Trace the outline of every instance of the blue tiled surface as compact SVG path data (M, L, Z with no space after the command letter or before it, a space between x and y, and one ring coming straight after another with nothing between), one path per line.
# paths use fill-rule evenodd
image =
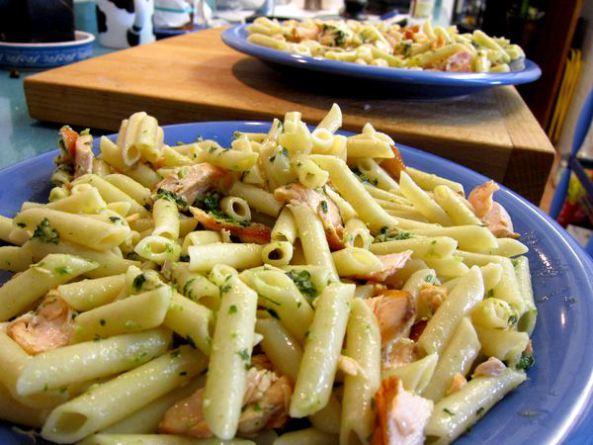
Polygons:
M56 147L58 125L40 123L29 117L26 105L23 88L23 80L34 72L20 72L20 77L15 79L11 78L9 71L0 70L0 169L33 156L53 149ZM94 12L94 2L76 3L76 29L96 33L96 22ZM93 51L94 56L101 55L111 51L98 45L95 40Z

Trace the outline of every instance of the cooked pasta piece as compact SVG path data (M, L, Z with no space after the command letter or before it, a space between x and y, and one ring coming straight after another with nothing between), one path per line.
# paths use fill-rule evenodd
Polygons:
M290 416L298 418L313 414L325 406L330 398L332 384L334 380L341 348L346 329L347 319L350 308L350 302L354 293L354 285L334 283L328 286L319 297L313 321L306 340L303 355L290 405Z

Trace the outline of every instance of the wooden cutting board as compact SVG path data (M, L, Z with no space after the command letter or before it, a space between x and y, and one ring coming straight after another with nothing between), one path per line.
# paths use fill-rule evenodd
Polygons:
M311 77L299 72L278 71L259 61L228 48L220 39L221 29L213 29L159 41L155 43L112 53L31 76L25 80L25 92L30 114L35 119L116 131L121 119L140 109L155 115L162 124L209 120L266 119L294 110L301 111L305 120L313 123L319 120L334 102L339 103L344 113L344 128L357 131L369 120L378 129L390 134L398 142L411 145L443 156L484 174L506 185L536 203L540 200L554 157L554 150L542 129L517 92L513 87L500 87L462 99L428 102L398 100L385 91L369 91L368 86L356 80L345 84L334 78Z

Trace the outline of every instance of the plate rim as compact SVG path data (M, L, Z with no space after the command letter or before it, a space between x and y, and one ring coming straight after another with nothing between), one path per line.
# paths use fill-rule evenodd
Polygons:
M582 430L583 419L588 416L591 409L590 402L593 395L593 356L589 356L588 365L581 378L585 383L578 396L572 398L570 408L563 415L562 423L555 429L545 433L548 438L548 443L561 443ZM580 274L589 272L593 275L593 262L579 245L572 239L568 233L546 214L534 205L507 188L501 185L501 190L521 207L525 208L539 220L543 220L554 233L554 237L567 246L561 251L570 253L571 263L578 262ZM471 180L488 180L489 178L464 166L434 154L403 144L395 144L402 148L405 156L406 152L429 161L437 161L444 164L446 168L456 170L461 175ZM241 120L231 121L213 121L182 123L163 126L164 130L171 129L196 129L198 133L210 126L215 126L227 127L223 131L229 131L238 126L250 126L264 128L271 126L269 121ZM37 163L46 163L54 157L59 150L51 150L0 169L0 176L13 174L26 166L31 166ZM587 315L582 309L585 319L593 321L592 313L593 309L589 307ZM593 294L588 294L589 301L593 299ZM593 283L589 282L589 288L593 290ZM109 134L110 138L117 134ZM471 436L466 436L467 439L471 440ZM98 143L98 136L94 142ZM544 432L547 428L541 428Z
M270 62L292 67L353 77L412 84L449 86L451 87L482 88L503 85L516 85L533 82L541 77L541 70L537 64L529 59L525 59L525 68L521 70L507 73L454 73L435 71L415 70L387 67L365 66L347 62L324 59L318 59L313 57L294 54L265 47L248 42L246 38L246 32L247 23L233 26L224 30L221 35L223 42L228 46L242 53Z

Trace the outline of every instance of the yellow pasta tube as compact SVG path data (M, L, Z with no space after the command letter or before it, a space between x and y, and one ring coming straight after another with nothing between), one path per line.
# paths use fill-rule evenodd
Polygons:
M179 259L181 252L181 246L176 242L163 236L157 235L150 235L140 240L133 250L141 257L156 263L158 264L162 264L166 261L176 261Z
M437 402L446 395L455 375L460 374L464 376L468 373L481 348L477 333L468 318L463 318L457 327L449 343L443 351L429 384L422 393L422 396Z
M161 198L161 199L156 200L153 206L153 216L154 226L153 235L161 236L172 240L176 240L179 238L180 224L179 213L177 205L170 200Z
M265 318L263 319L258 319L256 325L256 331L263 336L261 346L266 355L274 365L279 369L281 373L287 375L295 383L302 356L302 348L296 339L284 328L280 322L272 318Z
M429 383L436 368L439 358L438 354L432 353L419 360L394 368L390 368L382 374L382 378L384 379L394 375L401 379L403 385L405 390L418 394L422 393Z
M204 275L194 272L190 272L187 263L175 263L172 267L172 276L180 291L192 301L199 302L212 309L217 309L220 301L220 292L218 287L207 279Z
M457 194L463 197L465 192L462 184L445 178L410 167L406 167L406 173L411 177L413 181L423 189L427 191L433 191L440 186L445 186Z
M329 176L328 172L320 168L316 163L309 159L301 157L302 158L297 159L295 164L299 182L304 186L308 188L316 188L324 186L328 180Z
M60 296L73 308L78 311L86 311L111 302L117 297L124 288L126 282L124 274L110 276L88 280L89 279L58 286L57 290Z
M329 400L345 333L351 302L355 288L353 284L332 283L327 287L318 299L314 318L306 341L303 355L290 405L290 416L298 418L313 414L325 406Z
M286 241L273 241L263 247L262 252L262 261L266 264L270 264L279 267L288 265L293 256L293 244Z
M301 243L307 263L312 265L324 267L330 271L331 279L338 280L338 274L333 260L322 224L317 215L307 206L295 203L287 205L293 215L294 220L297 226L299 237L302 241Z
M74 342L80 342L97 338L103 338L115 335L140 331L160 326L167 313L172 295L170 286L162 286L157 289L128 297L96 308L80 314L75 320L74 329Z
M151 193L150 189L146 187L129 176L124 174L114 173L103 177L108 182L121 190L141 205L143 206L150 202Z
M196 272L209 272L216 264L225 264L238 269L246 269L258 266L262 264L262 246L258 244L243 243L239 244L227 243L215 243L207 245L193 246L188 248L190 259L189 270Z
M191 344L196 346L206 355L210 354L211 344L211 339L210 330L213 323L213 314L211 310L206 307L192 301L174 291L170 305L163 323L172 330L187 340Z
M325 129L332 134L336 132L342 125L342 113L340 107L334 102L328 112L324 117L319 123L315 129Z
M451 225L451 220L445 212L429 195L416 184L406 172L401 172L399 185L401 193L413 204L415 208L430 221L436 223L443 225Z
M287 242L293 244L297 236L297 229L292 214L286 206L280 213L275 223L271 233L271 241L282 241Z
M246 373L250 363L253 343L257 304L257 294L249 288L235 275L235 271L231 270L227 272L221 271L219 284L222 290L221 305L218 312L212 345L212 349L203 400L203 407L204 417L211 431L218 437L224 439L230 439L235 436L239 421L246 383ZM233 329L228 328L233 325Z
M460 281L459 283L447 297L429 321L418 340L417 344L427 353L440 353L446 345L461 319L470 312L477 303L483 298L484 292L483 284L480 269L474 266Z
M42 239L52 238L49 242L56 243L60 238L77 243L95 250L107 250L117 246L123 242L129 234L130 228L121 224L104 222L90 217L58 211L47 208L31 208L20 213L14 220L26 225L27 229L36 231Z
M29 249L16 246L2 246L0 249L0 269L15 272L20 272L26 270L33 261L32 255Z
M161 356L133 370L120 375L107 382L90 389L81 395L59 406L51 412L42 430L42 436L47 439L62 443L70 443L75 442L118 421L184 383L207 367L207 358L198 351L188 347L182 347L176 350Z
M49 254L69 254L74 255L95 263L97 267L84 273L85 276L93 278L108 276L124 273L130 266L138 264L137 262L125 259L121 256L111 251L103 251L101 252L72 243L60 240L58 243L49 243L33 238L24 245L23 247L29 250L33 257L33 261L39 261Z
M0 240L10 243L11 242L9 237L10 233L13 229L13 223L12 219L4 216L0 215Z
M309 156L322 168L329 172L332 183L338 191L352 206L361 219L368 224L371 230L378 231L383 227L394 227L398 222L384 211L372 198L354 174L348 168L345 162L333 156L315 155Z
M360 248L350 247L332 253L333 260L335 264L338 274L343 277L350 276L364 275L379 271L383 266L379 258L371 252L365 249Z
M299 342L303 342L306 336L306 333L313 319L313 310L307 300L299 291L297 287L287 275L280 271L272 270L263 270L255 273L251 280L250 285L259 295L259 304L267 309L272 313L277 315L283 325Z
M259 212L270 216L277 217L282 207L282 204L274 198L273 194L261 188L237 181L233 185L229 191L230 195L239 197L243 199L254 209Z
M414 258L443 258L450 257L456 251L457 245L457 241L452 238L444 236L427 237L421 236L412 236L406 239L406 235L402 235L400 239L373 243L370 247L370 251L379 255L383 255L402 252L408 250L412 250Z
M373 433L375 419L375 415L373 403L375 395L380 386L381 338L376 318L369 306L363 300L357 299L352 301L352 308L347 327L345 355L356 361L360 368L355 375L346 375L344 379L344 391L342 401L342 413L340 437L340 443L347 444L353 443L351 435L356 435L361 443Z
M369 249L373 241L373 238L366 224L357 218L352 218L346 222L344 230L344 244L348 247L354 247L358 248Z
M8 422L35 428L40 428L43 424L48 414L47 410L30 407L22 404L12 397L8 390L2 385L0 385L0 419Z
M169 347L171 340L171 332L165 329L157 329L143 332L112 337L101 342L87 342L63 347L42 353L29 360L20 373L16 384L18 393L26 396L52 389L58 389L73 383L80 383L120 373L141 365L147 362L153 357L161 355Z
M131 207L131 213L138 213L143 216L148 216L148 211L138 202L134 198L123 191L118 187L97 175L93 174L87 174L76 179L73 183L74 185L85 184L89 184L96 188L107 203L118 202L129 202Z
M97 213L106 208L107 205L99 193L97 189L89 185L75 186L72 190L72 194L69 196L62 199L56 200L47 204L47 208L58 210L70 213L86 213L90 214Z
M244 222L251 222L251 211L248 203L244 199L232 196L228 196L223 198L220 202L220 207L223 212L228 216L233 219L237 221Z
M75 256L59 254L52 254L47 256L40 262L31 266L28 270L10 279L0 289L0 321L5 321L19 314L53 288L98 267L95 263Z
M475 215L469 204L464 197L460 195L448 186L444 185L437 185L433 191L433 197L438 204L444 209L455 225L481 225L482 221Z

